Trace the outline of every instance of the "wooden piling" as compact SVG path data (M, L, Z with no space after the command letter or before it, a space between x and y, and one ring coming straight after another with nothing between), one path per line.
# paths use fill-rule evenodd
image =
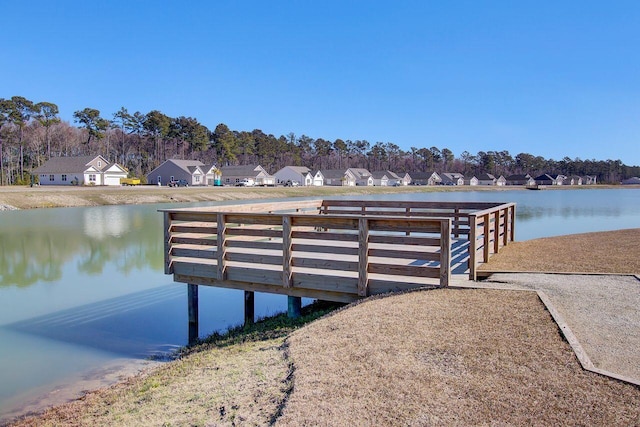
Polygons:
M252 291L248 291L244 290L244 322L245 326L253 324L255 320L255 293Z
M199 335L198 318L198 285L188 284L188 341L189 345L194 344L198 339Z
M288 317L293 319L298 318L301 316L301 297L289 296L288 297Z

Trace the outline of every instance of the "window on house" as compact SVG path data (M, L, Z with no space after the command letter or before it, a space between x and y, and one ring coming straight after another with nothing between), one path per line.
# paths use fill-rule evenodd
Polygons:
M175 180L174 176L170 176L170 181L169 179L170 182L175 181Z
M196 175L195 178L195 182L198 183L200 182L201 177L200 175Z
M100 168L102 166L102 162L100 160L97 162L97 166Z
M49 176L49 181L54 181L54 179L55 179L53 174L52 174L50 175Z
M95 183L96 181L96 175L94 174L90 174L89 176L89 180L90 184L91 182Z
M62 181L65 182L67 181L67 176L68 175L64 174L62 176Z

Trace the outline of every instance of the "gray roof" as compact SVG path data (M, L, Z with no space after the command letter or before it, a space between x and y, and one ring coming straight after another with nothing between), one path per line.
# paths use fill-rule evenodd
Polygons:
M235 166L224 166L220 167L222 175L241 176L241 175L254 176L257 174L259 167L258 165L239 165Z
M401 179L401 177L397 174L391 171L386 171L386 173L389 178L396 179Z
M108 169L112 164L110 163L100 156L79 156L77 157L52 157L44 164L34 170L33 173L38 174L76 173L81 173L88 169L90 163L97 158L100 157L104 160L104 164L100 171Z
M302 174L306 174L311 172L311 171L308 167L304 166L288 166L286 167L298 173Z
M427 172L420 171L416 171L414 172L410 172L409 174L412 180L427 180L431 178L435 173L434 171L425 171ZM439 178L439 175L435 174L437 175L435 176Z
M349 170L359 179L367 178L372 175L371 174L367 169L363 168L349 168Z
M375 171L370 173L372 175L374 179L381 179L386 176L388 180L389 176L389 175L387 171Z
M478 174L477 179L481 181L494 180L496 179L494 175L487 173L483 173L479 175Z
M192 172L189 168L205 166L204 165L201 161L195 160L170 159L169 159L165 162L169 162L174 164L188 173L191 174Z
M322 175L327 179L338 179L344 177L346 173L346 170L342 169L331 169L329 170L321 170Z

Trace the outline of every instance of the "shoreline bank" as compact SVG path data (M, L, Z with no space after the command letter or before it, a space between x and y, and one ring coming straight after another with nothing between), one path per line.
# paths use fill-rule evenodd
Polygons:
M384 194L457 192L481 191L500 192L525 190L524 186L417 186L395 187L335 187L331 186L315 187L162 187L147 185L143 186L105 187L41 186L36 187L22 186L10 186L0 187L0 211L7 210L64 207L80 207L114 205L168 203L212 202L305 197L315 197ZM627 189L640 188L640 186L593 185L595 186L559 186L547 188L552 191L604 189Z

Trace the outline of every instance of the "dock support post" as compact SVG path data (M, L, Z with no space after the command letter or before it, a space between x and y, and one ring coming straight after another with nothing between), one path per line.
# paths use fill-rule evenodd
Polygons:
M244 291L244 326L252 325L255 320L255 295L253 291Z
M289 296L288 297L288 317L293 319L298 318L301 316L301 308L302 304L301 301L301 297Z
M189 345L194 344L198 339L199 334L198 327L198 285L188 284L188 341Z

